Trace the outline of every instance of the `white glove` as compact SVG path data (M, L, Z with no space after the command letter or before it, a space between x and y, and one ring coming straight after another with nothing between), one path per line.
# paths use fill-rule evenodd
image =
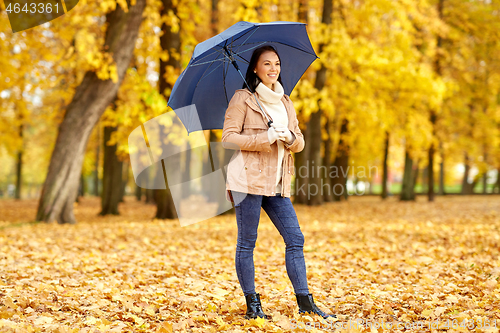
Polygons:
M268 130L268 137L270 144L273 144L279 137L279 135L276 130L272 127L271 126Z
M274 123L273 121L272 125L278 134L279 137L277 138L287 143L291 142L293 138L292 135L292 134L288 128L284 125L280 123Z

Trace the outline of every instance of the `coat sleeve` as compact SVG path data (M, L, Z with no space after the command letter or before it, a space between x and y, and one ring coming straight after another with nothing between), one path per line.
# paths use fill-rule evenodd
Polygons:
M223 143L232 143L237 145L242 150L271 152L272 150L269 141L267 131L263 131L262 133L250 135L245 135L241 134L246 114L246 106L245 102L247 94L243 92L236 92L230 102L226 111L221 140L223 147L227 149L231 149L230 145L226 145Z
M298 121L295 109L294 110L293 102L288 98L287 97L288 104L294 115L292 135L294 137L293 141L289 144L288 145L285 141L284 144L291 151L295 153L301 152L304 148L305 144L304 138L298 125Z

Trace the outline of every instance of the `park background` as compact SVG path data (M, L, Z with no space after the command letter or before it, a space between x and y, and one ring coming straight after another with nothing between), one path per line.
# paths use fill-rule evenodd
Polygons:
M112 14L127 6L125 1L81 2L63 17L19 33L11 33L4 6L1 17L0 47L2 51L0 87L0 166L0 191L3 198L41 198L37 220L47 220L49 215L60 222L73 222L72 218L40 213L56 202L77 201L79 196L92 195L102 197L102 213L118 213L118 203L128 194L158 206L157 218L176 218L168 192L142 189L135 184L130 166L127 138L133 129L146 121L171 110L166 104L172 87L181 71L187 65L196 44L219 33L240 20L253 22L294 21L306 23L312 44L319 57L306 72L291 94L306 143L304 151L295 155L295 169L307 164L340 170L356 169L356 175L333 177L308 174L302 179L296 171L294 186L306 184L306 190L294 196L294 203L314 205L346 199L356 185L358 193L399 196L405 200L413 200L416 193L426 194L431 202L435 194L500 192L500 57L500 5L495 1L440 0L436 1L311 1L147 1L144 7L137 37L127 49L116 42L129 32L108 28L118 21ZM342 185L346 190L339 196L331 191L311 191L313 184ZM128 55L129 63L114 63L112 49ZM96 96L78 101L75 92L87 91L94 87ZM221 130L206 131L207 141L220 141ZM59 200L52 197L62 189L53 184L63 181L67 189ZM64 126L73 136L61 136L56 147L58 129ZM357 174L357 168L375 168L376 172ZM111 83L106 89L96 89L98 81ZM79 117L73 125L65 125L63 119ZM52 174L47 178L51 157L54 157ZM73 155L55 153L76 150ZM62 170L71 170L71 178ZM47 188L41 199L43 186Z
M0 5L0 184L0 331L5 332L282 332L290 329L290 321L319 325L319 318L299 315L285 267L283 240L266 214L262 213L256 250L256 283L265 310L273 316L273 321L243 319L246 306L233 265L237 235L234 211L181 228L167 191L141 190L132 179L127 143L130 132L148 120L168 112L167 101L174 82L191 57L195 45L240 21L265 22L279 20L304 22L319 59L313 63L291 94L307 147L294 156L296 169L308 164L341 168L352 166L377 169L377 177L296 177L295 183L365 186L367 195L333 195L326 193L293 196L294 205L305 239L304 251L309 287L319 307L337 315L340 321L399 322L410 328L390 332L411 332L416 322L439 323L439 331L498 332L500 288L499 236L500 100L500 2L491 0L390 1L306 0L274 1L136 0L134 7L126 0L83 1L62 17L25 31L12 34L3 1ZM220 141L221 130L205 131L207 141ZM350 332L372 331L368 328L351 326Z

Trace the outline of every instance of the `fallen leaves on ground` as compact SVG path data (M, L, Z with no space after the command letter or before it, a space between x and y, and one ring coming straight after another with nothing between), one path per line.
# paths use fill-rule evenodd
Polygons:
M263 210L255 253L256 291L260 293L264 311L272 316L272 320L245 320L246 303L238 282L234 265L237 231L234 213L183 227L175 220L152 220L156 207L138 202L130 196L120 206L121 216L99 216L99 199L84 197L75 205L76 225L40 224L28 223L35 214L37 200L0 201L0 293L0 332L268 332L299 331L316 332L333 331L332 326L315 315L299 315L294 293L285 268L284 241ZM294 205L305 237L305 254L309 288L318 306L325 311L337 314L345 332L370 331L499 332L493 325L500 317L500 232L500 196L440 196L431 204L420 196L417 202L398 202L394 197L382 203L378 197L350 197L349 202L331 203L318 207ZM376 323L402 323L400 328L377 328ZM425 321L427 326L419 329L407 325Z

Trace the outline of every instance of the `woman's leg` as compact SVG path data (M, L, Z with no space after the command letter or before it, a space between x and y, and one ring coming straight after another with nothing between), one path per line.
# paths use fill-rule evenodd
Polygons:
M255 275L253 254L257 238L257 231L259 223L261 211L262 196L232 191L233 199L235 202L235 207L238 230L238 235L235 259L236 272L242 289L245 296L255 293Z
M290 198L278 196L264 196L262 200L262 207L268 215L282 236L286 245L285 259L286 263L286 269L289 277L294 288L295 293L299 295L307 295L309 292L307 283L306 268L303 251L304 241L304 237L299 225L296 213Z

